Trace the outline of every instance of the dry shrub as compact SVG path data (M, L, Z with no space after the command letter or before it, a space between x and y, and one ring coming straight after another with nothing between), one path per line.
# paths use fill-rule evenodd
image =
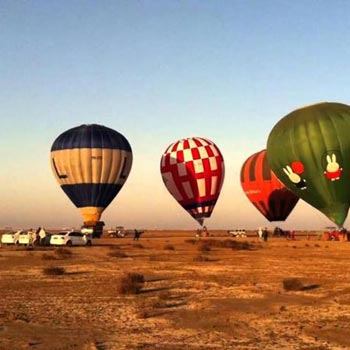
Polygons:
M170 295L166 296L159 296L155 299L152 300L151 308L154 309L162 309L171 308L177 306L179 306L183 304L183 301L176 301L171 299L172 297L171 293Z
M211 251L210 243L209 245L208 242L204 241L200 243L197 249L198 251L203 252L207 252Z
M240 242L234 241L230 241L235 243L231 245L232 250L251 250L255 248L254 245L253 245L246 241Z
M318 244L314 244L314 247L319 248L321 246Z
M10 321L22 321L28 323L31 321L30 317L27 313L23 312L3 312L2 314L6 316Z
M227 248L235 250L251 250L257 247L253 244L246 241L238 241L227 239L224 240L216 240L211 242L213 242L212 245L222 248Z
M48 267L43 269L43 273L46 275L52 275L50 276L57 275L63 275L65 272L65 268L61 267Z
M161 292L158 296L159 299L162 300L166 300L171 298L172 297L172 293L169 291L163 291L165 292Z
M193 261L198 262L207 262L212 261L206 256L200 255L196 255L198 256L193 257Z
M152 314L150 310L146 308L141 308L141 306L138 310L137 314L139 318L144 319L146 319L152 317Z
M283 282L283 286L285 290L290 291L299 291L304 290L304 285L300 279L296 278L291 278L289 279L284 279Z
M137 316L142 319L145 319L157 316L161 311L159 309L169 308L169 304L167 304L167 299L158 297L156 298L141 298L137 300L136 307Z
M162 255L152 254L150 255L149 256L149 260L152 261L169 261L169 256Z
M145 280L143 275L138 273L128 273L121 277L118 287L118 292L121 294L137 294L141 291L142 287L142 283L143 284Z
M144 249L145 248L142 244L138 243L134 243L133 246L135 248L140 249Z
M287 311L287 307L285 305L281 305L283 306L280 306L280 312L284 312Z
M216 247L217 248L226 248L236 250L252 250L261 247L261 245L259 244L250 243L246 241L238 241L229 239L221 240L212 240L208 239L210 240L202 240L198 241L194 240L187 240L184 242L192 243L194 243L193 244L198 242L199 245L198 250L201 251L210 251L210 248Z
M41 257L43 260L58 260L56 259L58 258L53 255L47 253L43 253Z
M187 243L194 244L198 242L198 240L194 239L185 239L184 242Z
M108 253L109 258L110 257L119 258L127 258L128 256L124 251L116 250L114 251L112 251Z
M152 316L152 313L148 302L143 298L140 301L139 299L136 305L137 316L142 319L146 319Z
M66 248L60 247L55 250L55 253L59 259L66 259L71 258L73 254L71 250Z
M174 252L175 248L174 246L170 244L166 244L163 249L166 250L173 250Z
M111 250L117 250L122 248L118 245L113 245L109 247Z
M144 283L145 281L144 275L139 273L137 273L131 272L133 273L128 273L127 276L134 282L140 283Z
M211 244L221 248L225 248L232 249L240 247L242 244L246 242L240 242L228 239L224 239L226 240L215 241Z

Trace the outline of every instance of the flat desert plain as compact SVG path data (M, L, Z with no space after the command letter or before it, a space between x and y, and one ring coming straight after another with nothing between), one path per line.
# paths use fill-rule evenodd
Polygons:
M136 243L132 237L95 239L93 247L75 247L69 248L39 247L33 248L4 246L0 248L0 350L28 349L39 350L142 350L215 350L290 349L307 350L350 349L350 242L321 241L316 238L297 237L295 241L272 237L267 243L258 241L255 237L231 239L222 232L215 232L208 238L194 239L194 232L174 231L147 231ZM140 282L136 291L126 289L123 280L128 274L138 274ZM237 245L231 244L227 240L237 241Z

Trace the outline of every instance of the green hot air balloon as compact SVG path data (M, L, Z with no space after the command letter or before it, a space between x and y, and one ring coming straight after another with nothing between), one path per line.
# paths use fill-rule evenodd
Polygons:
M350 204L350 106L338 103L320 103L295 110L280 120L274 127L270 133L267 144L267 154L269 163L275 174L292 192L323 213L338 226L342 226L346 218Z

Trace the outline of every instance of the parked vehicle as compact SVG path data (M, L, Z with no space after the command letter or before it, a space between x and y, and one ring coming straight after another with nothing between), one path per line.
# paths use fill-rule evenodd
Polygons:
M46 232L46 235L42 244L44 246L50 246L50 242L52 234L48 232Z
M102 221L98 221L98 222L91 225L90 225L86 223L81 227L81 232L84 234L91 234L92 236L92 238L101 238L101 237L103 234L103 228L105 225L106 224Z
M33 244L35 244L36 238L35 233L31 232L32 231L21 231L18 242L19 244L28 245L32 243ZM34 234L34 237L33 235Z
M91 246L92 244L92 237L91 235L87 235L77 231L65 231L55 234L51 235L50 242L51 245L64 245L71 246L75 245L82 246L86 245L87 246Z
M227 231L228 235L230 235L232 237L247 237L246 230L244 229L237 229L235 230L231 230Z
M127 236L133 230L127 230L122 226L118 226L114 229L108 230L108 237L112 237L121 238Z
M19 244L19 239L20 233L24 232L26 231L20 230L16 231L11 231L3 234L1 238L1 243L4 244L9 244L7 245L14 244Z

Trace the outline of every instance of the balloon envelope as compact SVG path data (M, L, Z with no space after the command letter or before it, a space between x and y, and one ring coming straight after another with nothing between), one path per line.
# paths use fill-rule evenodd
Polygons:
M121 189L127 178L131 168L132 162L132 152L129 144L125 137L116 131L101 125L92 124L90 125L82 125L68 130L57 137L52 146L50 156L51 166L55 177L62 189L74 204L82 213L84 223L95 224L100 218L103 211L111 202Z
M298 196L323 213L337 225L342 226L346 218L350 203L350 106L338 103L320 103L295 110L280 120L274 127L270 133L267 144L267 154L269 163L276 176L292 191Z
M250 156L244 163L241 169L241 185L244 192L248 198L267 220L272 221L285 221L295 206L299 199L299 198L286 188L278 179L272 171L267 161L266 150L263 150Z
M170 145L161 158L161 172L163 181L168 190L183 208L196 220L202 225L205 218L210 217L220 193L224 178L224 162L222 154L216 145L211 141L207 139L199 137L193 137L180 140Z

